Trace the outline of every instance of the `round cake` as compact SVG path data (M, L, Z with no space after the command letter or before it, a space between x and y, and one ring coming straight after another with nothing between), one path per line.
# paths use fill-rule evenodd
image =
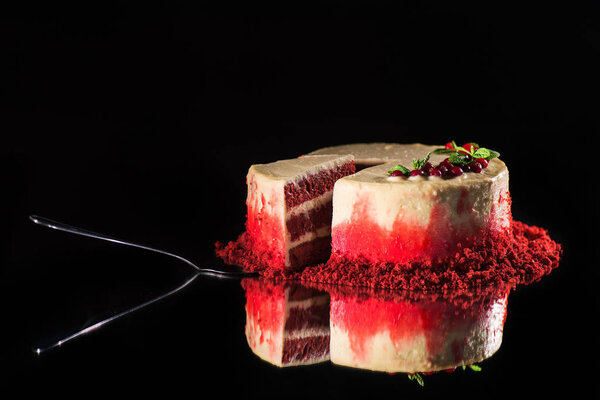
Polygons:
M535 282L558 266L563 247L550 237L545 229L512 220L508 169L497 152L470 142L459 147L454 141L441 145L382 143L357 143L322 148L296 158L250 167L247 180L248 188L246 229L237 239L226 244L216 242L216 254L225 262L265 276L320 283L416 290L479 285L508 282L514 285Z
M346 145L318 150L311 154L353 154L358 165L379 164L361 170L355 174L339 179L335 184L333 198L332 239L332 255L349 259L363 259L368 262L381 262L404 263L410 262L429 263L438 261L455 252L458 248L469 246L488 237L491 233L510 229L512 220L508 184L508 168L498 157L487 161L486 167L474 172L463 171L455 176L446 176L423 173L410 175L398 174L394 176L389 173L398 165L413 165L414 160L422 160L429 154L427 161L432 167L442 164L448 155L433 153L444 146L409 145L374 143Z

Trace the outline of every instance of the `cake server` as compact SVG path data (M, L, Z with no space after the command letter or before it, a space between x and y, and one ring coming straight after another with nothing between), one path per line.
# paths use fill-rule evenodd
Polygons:
M115 243L143 249L173 257L188 264L202 274L211 275L218 277L226 277L236 278L256 275L256 273L246 272L237 267L231 267L231 270L223 270L208 268L203 268L188 260L176 254L159 249L123 240L103 234L94 232L59 222L43 217L35 215L30 215L30 220L39 225L58 230L79 235L107 241Z
M222 278L236 278L252 276L257 274L242 271L241 269L221 270L209 268L202 268L182 257L173 253L143 245L123 240L110 236L83 229L35 215L31 215L30 218L36 224L61 231L98 239L129 246L143 249L170 256L186 263L195 269L194 273L181 284L175 288L140 304L86 327L43 346L35 346L32 351L38 355L52 349L57 348L66 343L81 336L89 333L118 319L148 306L176 293L189 285L200 275L210 275Z

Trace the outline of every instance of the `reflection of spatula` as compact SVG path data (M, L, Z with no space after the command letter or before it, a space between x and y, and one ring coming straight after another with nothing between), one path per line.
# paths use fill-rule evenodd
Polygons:
M75 234L94 238L147 250L170 256L186 263L196 269L199 273L221 277L242 277L255 275L255 273L245 272L239 268L231 266L229 270L222 270L206 268L202 268L188 260L178 255L162 250L126 241L102 234L93 232L35 215L28 217L35 223L46 227Z
M48 344L39 346L34 346L33 352L39 355L40 354L52 349L57 348L70 341L93 331L115 320L132 313L172 295L181 290L193 282L202 272L197 271L183 283L177 287L171 290L143 303L128 309L122 312L107 318L100 321L62 338L59 340L54 340Z
M114 238L106 235L93 232L48 219L40 216L33 215L29 218L35 223L50 228L89 237L148 250L173 257L188 264L195 269L195 273L179 286L159 296L89 326L67 336L48 345L34 347L33 350L36 354L40 354L48 350L59 347L65 343L99 328L117 319L134 312L159 301L183 289L195 280L199 275L204 274L224 278L237 278L257 275L254 273L245 272L240 269L221 270L206 268L201 268L188 260L175 254L143 245L133 243Z

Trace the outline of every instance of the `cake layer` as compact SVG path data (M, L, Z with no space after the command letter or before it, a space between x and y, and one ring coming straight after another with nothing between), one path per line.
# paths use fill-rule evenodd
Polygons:
M304 242L288 250L288 264L289 268L296 268L307 265L319 260L325 260L331 255L331 236L329 235L318 237L310 241Z
M291 209L305 202L320 196L332 190L335 183L338 179L356 172L352 162L347 162L328 169L324 169L310 174L302 179L297 180L287 183L284 188L286 202L286 206ZM309 159L313 157L303 157Z
M290 307L288 315L285 322L284 330L288 333L292 334L295 332L308 332L312 335L313 333L329 334L329 297L323 297L324 302L315 304L311 302L311 305L304 307L301 305L297 305Z
M303 338L286 340L282 357L282 364L286 366L305 365L315 364L329 360L329 335L322 335Z
M332 216L332 195L333 191L330 191L326 197L329 200L323 202L319 205L309 208L302 212L296 212L289 214L286 222L286 226L290 239L292 242L296 241L305 234L311 232L315 232L319 229L325 227L327 228L326 236L330 236L330 231ZM324 197L322 195L319 199Z
M330 242L331 198L335 181L341 177L354 172L353 156L349 155L324 155L322 156L308 156L278 161L268 164L258 164L250 167L247 178L248 187L246 231L254 252L266 255L265 263L274 268L294 268L324 260L330 255L319 239L326 236ZM315 244L316 248L312 251L306 247Z

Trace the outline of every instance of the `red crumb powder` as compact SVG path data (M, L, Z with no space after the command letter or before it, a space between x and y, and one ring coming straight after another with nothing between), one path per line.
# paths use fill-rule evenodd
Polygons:
M260 254L254 253L243 233L237 241L225 244L216 243L216 254L228 264L238 265L250 272L258 272L264 277L297 280L307 283L314 283L344 285L401 290L426 290L435 288L452 289L507 283L514 286L531 284L549 273L558 266L562 250L561 245L552 240L545 229L517 221L513 221L511 230L490 235L473 247L459 247L454 254L437 263L421 263L417 262L397 263L376 263L358 260L348 261L334 253L327 262L307 267L300 271L292 271L269 268Z

